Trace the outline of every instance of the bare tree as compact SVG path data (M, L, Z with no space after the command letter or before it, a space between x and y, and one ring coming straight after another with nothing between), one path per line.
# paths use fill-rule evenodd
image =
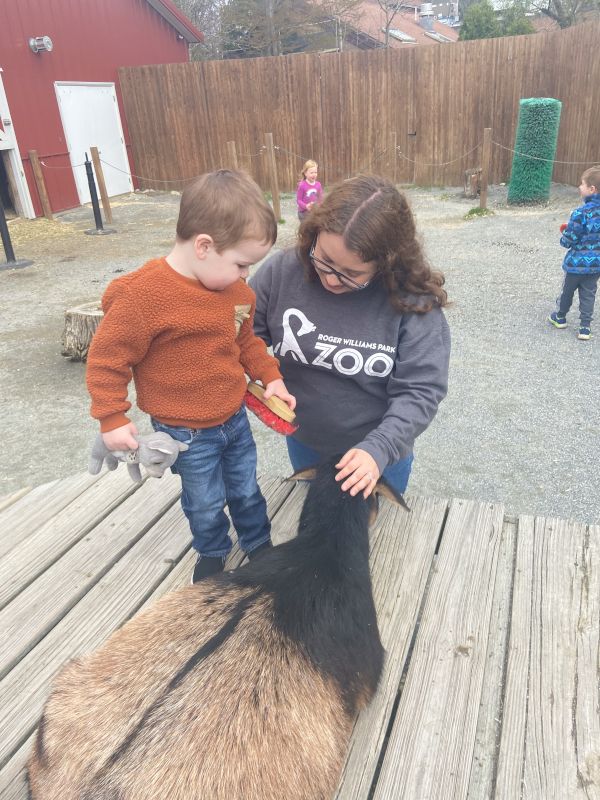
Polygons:
M359 16L357 9L362 0L175 0L177 5L204 34L204 43L191 46L192 58L196 60L204 59L250 57L281 54L311 49L329 49L334 42L337 49L342 50L346 28L356 22Z
M346 31L349 26L355 27L359 24L360 16L360 6L363 0L322 0L316 4L322 16L322 24L334 30L335 40L335 46L337 50L342 51Z
M394 20L401 7L401 0L377 0L377 4L385 15L385 24L384 28L385 42L385 47L389 47L389 32L392 26Z
M201 60L221 58L223 46L221 30L221 12L226 0L173 0L177 6L204 35L204 43L191 45L190 51L192 60Z
M531 4L531 8L540 12L556 22L562 28L567 28L592 16L600 16L600 0L532 0Z

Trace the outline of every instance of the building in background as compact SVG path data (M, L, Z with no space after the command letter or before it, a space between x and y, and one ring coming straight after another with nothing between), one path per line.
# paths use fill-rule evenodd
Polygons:
M386 42L386 26L390 18L388 42L388 47L401 48L428 45L452 43L458 40L458 3L449 2L436 4L431 3L413 4L398 3L397 7L389 6L387 13L377 0L364 0L356 7L356 17L352 24L345 28L344 47L348 49L373 49L384 47Z
M189 61L189 44L202 41L202 35L170 0L21 0L4 4L0 29L0 197L9 211L32 218L41 214L41 206L28 152L36 151L40 160L52 211L59 211L90 201L84 165L84 154L92 145L99 148L109 195L121 194L134 188L134 170L129 150L129 137L123 113L118 78L118 67ZM158 114L155 123L162 124Z

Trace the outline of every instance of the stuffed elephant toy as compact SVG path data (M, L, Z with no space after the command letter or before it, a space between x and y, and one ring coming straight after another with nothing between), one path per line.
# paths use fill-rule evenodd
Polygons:
M104 461L109 471L117 468L119 462L125 462L132 480L140 483L142 479L140 468L140 463L144 466L150 476L160 478L166 469L172 466L180 452L188 450L188 445L175 440L165 432L155 432L150 434L135 436L139 444L138 450L123 450L111 451L106 448L101 433L97 435L93 445L88 468L89 474L97 474L101 471Z

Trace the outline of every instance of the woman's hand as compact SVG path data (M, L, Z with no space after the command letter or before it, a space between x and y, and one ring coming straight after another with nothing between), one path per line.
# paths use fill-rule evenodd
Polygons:
M102 438L105 445L110 451L121 450L136 450L139 446L137 440L133 437L139 434L134 423L131 422L125 425L108 432L102 434Z
M273 396L277 397L285 402L292 411L296 408L296 398L288 392L283 379L277 379L266 384L265 389L264 398L268 399Z
M363 491L363 495L366 499L373 490L380 475L376 462L370 454L361 449L353 448L346 452L336 466L340 470L335 477L336 481L345 481L340 488L344 491L350 490L350 495L355 496L359 491Z

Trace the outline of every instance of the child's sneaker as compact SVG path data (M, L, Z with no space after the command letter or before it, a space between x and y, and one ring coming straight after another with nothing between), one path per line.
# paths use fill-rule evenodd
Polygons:
M578 333L577 338L580 340L589 340L591 337L591 329L588 327L580 327Z
M198 583L201 580L212 575L218 574L224 571L225 558L221 557L209 557L198 555L192 576L191 581L192 584Z
M561 329L567 327L566 317L561 315L556 312L552 312L548 317L548 321L555 327Z

